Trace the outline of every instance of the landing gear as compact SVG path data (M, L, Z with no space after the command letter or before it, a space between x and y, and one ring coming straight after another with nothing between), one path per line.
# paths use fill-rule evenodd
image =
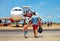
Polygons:
M8 26L7 21L7 19L5 19L4 26Z
M14 27L20 27L18 24L18 22L16 22L16 26Z

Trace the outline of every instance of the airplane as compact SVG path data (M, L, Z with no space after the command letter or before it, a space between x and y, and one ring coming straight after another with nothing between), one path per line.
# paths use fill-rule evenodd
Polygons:
M5 20L4 26L7 26L7 22L5 21L9 20L12 22L10 23L16 22L16 27L19 27L18 22L21 22L19 21L24 20L25 23L25 17L27 17L31 18L32 16L32 12L28 6L24 6L26 7L23 7L23 9L20 7L15 7L11 9L11 16L9 18L5 17L4 17L0 19L1 21L1 23L3 19L4 21ZM25 10L25 11L23 10L27 8L29 10ZM30 12L30 13L29 14L29 12ZM2 20L1 20L1 19L2 19Z
M24 20L25 23L26 17L27 17L31 18L33 14L33 12L30 8L30 6L23 6L22 8L20 7L15 7L11 9L11 11L10 15L11 13L10 17L6 17L0 18L0 23L2 23L2 20L6 20L4 22L4 26L8 26L10 24L16 22L16 26L14 27L19 27L18 22L21 22L19 21ZM8 19L11 23L8 23L7 25L7 21ZM40 17L40 19L41 19L41 18Z

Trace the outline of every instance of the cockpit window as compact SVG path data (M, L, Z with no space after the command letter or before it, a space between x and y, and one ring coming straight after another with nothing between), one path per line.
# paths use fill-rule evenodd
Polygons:
M21 11L21 9L18 10Z
M21 11L21 9L15 9L12 11Z
M12 10L14 11L18 11L18 9L14 9L16 10Z

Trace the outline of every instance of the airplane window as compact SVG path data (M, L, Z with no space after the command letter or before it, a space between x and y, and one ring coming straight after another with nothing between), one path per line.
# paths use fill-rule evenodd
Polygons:
M18 9L15 9L15 11L18 11Z
M13 11L18 11L18 9L14 9Z
M21 11L21 9L15 9L12 11Z
M21 11L21 9L18 10Z

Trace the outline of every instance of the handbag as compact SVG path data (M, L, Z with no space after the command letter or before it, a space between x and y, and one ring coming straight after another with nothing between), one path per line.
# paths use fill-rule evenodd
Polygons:
M40 33L44 32L43 31L42 27L39 26L38 31Z

